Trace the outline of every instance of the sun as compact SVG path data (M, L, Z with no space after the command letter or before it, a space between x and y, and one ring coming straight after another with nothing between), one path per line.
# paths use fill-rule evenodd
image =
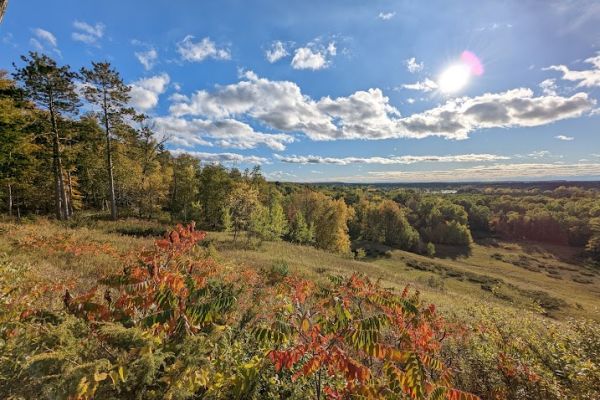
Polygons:
M466 86L470 79L471 75L471 70L469 66L461 63L459 63L450 66L442 72L438 79L438 86L440 91L448 94L457 92Z

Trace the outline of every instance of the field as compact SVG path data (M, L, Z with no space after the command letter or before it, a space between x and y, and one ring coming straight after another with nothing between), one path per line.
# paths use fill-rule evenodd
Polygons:
M294 275L325 285L332 275L349 277L357 272L400 294L407 286L420 293L425 304L433 303L447 321L447 329L454 332L441 349L445 362L452 366L455 387L486 398L527 399L549 399L570 398L593 399L600 375L595 357L600 330L596 321L600 321L599 271L580 262L578 252L572 248L525 243L518 244L489 239L473 244L468 253L458 254L453 247L438 247L438 257L427 257L364 242L356 243L370 255L359 260L310 247L280 241L248 242L243 234L234 243L232 233L209 232L194 257L213 260L242 285L254 275L266 277ZM122 271L124 265L133 265L170 226L166 223L130 219L114 222L90 219L59 223L41 218L18 224L6 220L0 223L0 286L4 289L14 287L1 296L9 300L14 289L33 308L44 309L52 315L65 315L66 287L70 292L69 299L95 289L102 278ZM67 387L67 393L74 390L83 398L93 398L96 390L114 390L119 386L86 386L85 374L69 376L52 385ZM268 375L276 373L252 357L242 368L258 368ZM2 391L2 380L22 379L3 374L9 359L0 360L0 393L14 393ZM303 386L292 381L287 384L277 383L275 388L293 388L299 392L289 396L300 399ZM240 308L262 308L244 294L240 298ZM8 328L2 333L9 336L16 316L0 314ZM237 387L239 372L231 370L235 390L250 390ZM217 398L226 398L229 392L219 385ZM97 364L90 363L75 367L75 372L86 366L97 371ZM29 291L37 292L41 286L45 288L40 295L29 296ZM30 363L25 359L19 362L26 371ZM118 381L118 374L113 368L111 379ZM137 357L138 350L132 349L129 356ZM71 351L80 352L84 349L78 345ZM48 357L52 352L42 352L39 356ZM250 336L248 343L256 343ZM36 378L30 382L43 382ZM45 390L45 386L32 390Z
M401 289L408 285L415 287L430 301L446 312L455 312L467 309L475 303L504 308L527 309L559 320L569 316L600 320L600 271L592 267L579 264L577 248L529 243L515 243L490 240L473 244L469 254L451 254L452 248L438 250L450 254L444 257L427 257L378 245L377 251L382 255L358 260L306 246L296 245L281 241L247 245L244 236L235 243L231 234L223 232L208 232L207 240L214 245L219 261L235 265L246 265L259 269L267 269L278 263L313 279L322 279L330 273L347 275L357 271L380 281L386 286ZM139 220L127 220L119 222L96 221L88 227L70 227L39 219L35 223L17 224L4 222L0 226L0 252L9 256L13 262L33 265L32 272L39 279L45 279L55 282L70 282L82 290L94 284L97 279L118 269L123 255L138 252L148 247L169 225Z

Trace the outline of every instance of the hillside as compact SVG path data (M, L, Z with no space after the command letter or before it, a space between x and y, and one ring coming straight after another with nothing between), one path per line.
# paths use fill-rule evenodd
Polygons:
M577 254L572 249L555 246L498 242L472 245L470 254L431 258L403 251L378 247L383 256L357 260L310 247L279 241L247 244L241 239L234 243L231 233L209 232L189 262L204 264L210 259L235 282L242 284L255 273L275 288L296 276L319 285L328 285L331 276L343 276L351 280L356 273L396 293L421 291L420 304L435 304L445 322L440 359L452 366L454 387L489 399L493 393L504 393L505 398L533 398L530 391L541 390L545 398L560 398L565 393L579 393L584 398L595 390L598 367L593 360L595 338L600 337L600 327L590 320L599 320L600 294L598 290L598 271L577 264ZM16 284L30 307L37 307L58 316L65 313L65 287L69 292L69 301L83 301L82 307L71 311L75 316L82 312L89 318L96 308L84 304L104 292L109 274L120 274L124 265L135 265L135 258L145 255L168 225L131 219L117 222L97 221L84 227L61 225L39 218L33 223L18 224L3 222L0 226L0 251L2 255L2 284L6 299L10 299L11 291L5 291ZM557 381L550 368L553 364L576 370L584 365L592 367L588 373L568 381ZM14 315L9 313L1 320L4 334L14 330ZM564 346L563 353L550 364L545 359L555 346ZM257 306L240 292L239 298L241 310ZM81 393L104 393L101 380ZM251 381L270 374L262 360L256 378L244 377ZM500 364L484 355L483 350L501 355L504 361ZM487 331L485 337L474 334L484 325ZM241 387L241 393L255 393L255 389ZM516 387L526 391L518 395L509 392ZM221 387L220 397L230 393ZM1 368L7 368L6 360L0 363ZM12 378L0 374L1 381ZM510 340L501 339L510 332ZM573 322L571 317L577 317L581 322ZM479 382L484 376L488 383ZM40 294L26 294L32 290Z

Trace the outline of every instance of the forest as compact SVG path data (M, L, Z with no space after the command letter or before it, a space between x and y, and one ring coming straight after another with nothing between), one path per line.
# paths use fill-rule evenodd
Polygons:
M541 270L526 251L513 258L512 246L533 244L569 253L569 258L543 259L544 263L575 269L580 287L593 287L600 269L600 188L596 185L460 185L450 193L419 186L315 184L267 181L259 166L243 170L168 151L166 134L157 132L148 116L137 113L129 106L130 89L110 62L95 62L77 72L45 55L31 52L15 64L14 72L0 72L0 206L2 210L0 253L0 397L10 399L44 398L51 399L248 399L321 398L450 399L596 399L600 390L600 331L597 293L594 305L574 304L552 292L530 289L476 269L457 269L455 263L486 251L494 251L485 263L502 262L527 274ZM282 258L294 251L313 255L318 264L310 274L290 267L296 260ZM413 270L403 285L375 270L394 261L389 273L403 277L399 265ZM462 296L472 290L477 294L455 307L444 281ZM257 267L250 258L268 256L269 246L280 246L280 255ZM321 261L328 257L343 266L332 272ZM239 262L233 255L240 253L249 260ZM429 295L444 304L432 305Z

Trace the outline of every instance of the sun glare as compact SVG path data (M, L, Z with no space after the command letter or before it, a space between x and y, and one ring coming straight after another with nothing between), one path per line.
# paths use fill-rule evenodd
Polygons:
M438 82L438 86L440 90L444 93L453 93L457 92L463 88L468 83L471 76L471 71L468 65L462 64L457 64L449 66L446 70L445 69L439 77Z

